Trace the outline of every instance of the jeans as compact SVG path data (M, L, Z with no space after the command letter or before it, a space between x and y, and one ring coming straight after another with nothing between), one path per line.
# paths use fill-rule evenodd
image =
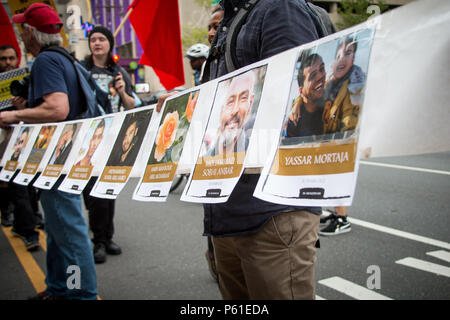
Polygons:
M45 216L45 226L47 234L47 270L46 281L47 287L46 291L47 295L61 296L71 299L90 299L95 300L97 297L97 286L96 273L92 249L92 245L88 235L88 230L86 222L82 214L80 196L58 191L56 185L50 190L43 190L41 194L41 202ZM68 266L77 266L75 270Z

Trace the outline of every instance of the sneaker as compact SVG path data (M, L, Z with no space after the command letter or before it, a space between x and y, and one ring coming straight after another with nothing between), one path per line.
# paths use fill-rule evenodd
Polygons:
M329 220L334 219L338 216L336 212L330 210L324 209L323 208L322 213L320 216L320 224L324 224L328 222Z
M348 232L351 231L351 225L347 220L345 217L345 221L342 217L336 216L331 221L328 225L321 230L319 231L319 235L321 235L330 236Z
M109 241L108 241L105 247L106 251L106 253L113 255L120 255L122 252L121 248L115 243L111 240Z
M94 245L93 254L95 263L104 263L106 260L106 248L104 243L98 243Z

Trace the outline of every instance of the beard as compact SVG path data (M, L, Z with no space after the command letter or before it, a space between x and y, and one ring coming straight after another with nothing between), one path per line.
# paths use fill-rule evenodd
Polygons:
M222 133L220 137L219 145L226 151L224 152L231 152L239 135L241 129L237 128L229 129L226 128Z

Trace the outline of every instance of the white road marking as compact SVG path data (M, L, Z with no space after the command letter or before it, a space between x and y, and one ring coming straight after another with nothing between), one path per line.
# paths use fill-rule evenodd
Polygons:
M428 252L425 254L432 256L450 263L450 252L442 250L438 250L436 251Z
M315 300L326 300L326 299L318 295L316 295L315 298Z
M414 171L429 173L432 173L446 175L450 175L450 171L447 171L430 169L415 167L406 166L390 164L374 162L365 161L361 160L360 163L362 164L376 166L386 167L390 168L407 170Z
M424 271L448 277L450 277L450 268L448 267L437 264L422 260L410 257L408 257L403 259L396 261L396 263Z
M322 280L320 280L319 283L343 293L353 298L360 300L394 300L390 298L373 291L361 286L339 277L332 277Z
M450 250L450 243L414 234L395 229L379 225L369 222L353 218L347 217L350 223L371 229L404 238L443 248L449 250Z

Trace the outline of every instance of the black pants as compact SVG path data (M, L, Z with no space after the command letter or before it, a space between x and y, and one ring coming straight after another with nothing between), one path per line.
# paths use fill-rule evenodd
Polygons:
M32 185L35 179L27 186L24 186L11 182L15 176L11 180L8 185L10 198L14 206L14 217L13 228L21 235L28 237L34 235L38 235L38 233L35 229L36 223L35 216L35 212L37 212L38 208L36 191Z
M94 236L93 240L94 244L101 243L106 243L112 240L114 232L114 223L113 221L115 209L115 200L111 199L104 199L90 196L89 194L96 182L97 177L92 177L83 191L83 198L88 212L90 229L92 230Z
M11 204L10 187L9 189L7 182L4 186L2 183L2 186L0 188L0 211L3 218L7 218L7 216L9 208L10 202Z

